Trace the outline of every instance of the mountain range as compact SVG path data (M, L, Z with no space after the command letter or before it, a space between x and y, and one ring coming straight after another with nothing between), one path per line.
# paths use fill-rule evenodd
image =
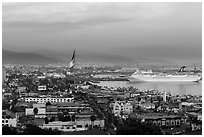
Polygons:
M16 52L3 49L2 52L2 63L5 64L9 63L10 64L30 64L34 65L36 64L40 65L44 64L61 63L69 63L71 59L73 51L69 51L65 54L66 53L59 53L55 51L46 50L32 51ZM134 64L138 64L142 63L149 64L168 64L172 62L160 59L155 59L143 58L139 57L137 58L133 58L126 56L119 55L115 55L104 53L87 51L83 51L77 50L76 53L76 62L81 63L108 63L129 64L127 63Z
M60 60L55 58L48 57L41 55L33 53L17 52L10 51L6 50L2 50L2 63L5 64L19 64L25 65L27 64L36 65L40 64L39 65L45 64L54 63L60 62Z

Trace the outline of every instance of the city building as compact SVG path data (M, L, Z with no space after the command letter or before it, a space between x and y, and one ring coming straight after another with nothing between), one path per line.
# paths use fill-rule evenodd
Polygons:
M166 102L166 98L167 98L166 92L164 92L163 97L163 101Z
M25 100L25 102L31 102L44 103L51 102L49 103L54 103L69 102L73 102L74 98L75 97L26 97Z
M162 128L167 128L179 126L181 125L181 117L176 115L170 115L159 113L147 113L138 115L137 116L138 119L141 119L142 122L148 122L146 123L150 122L157 126L164 127Z
M2 126L11 126L16 127L17 123L17 118L8 118L10 119L6 118L2 118Z
M75 103L71 102L68 102L64 103L58 103L58 111L61 112L69 112L71 114L75 114L73 113L79 112L83 110L91 110L90 105L85 103L73 102Z
M43 91L47 90L46 85L42 85L38 86L38 91Z
M34 107L36 108L26 108L25 111L26 116L33 116L37 118L44 118L46 115L46 108L38 108ZM35 115L35 109L37 109L37 113Z
M16 127L17 123L17 115L12 112L8 110L3 110L2 113L2 126L11 126Z
M61 131L79 131L88 130L88 129L92 124L91 120L89 119L80 119L82 120L78 120L74 122L70 121L64 122L60 121L56 121L50 122L47 124L46 125L45 123L41 126L38 127L45 128L49 129L49 128L53 129L57 129ZM102 129L104 129L105 123L105 121L103 120L97 119L93 122L93 126L97 126Z
M130 102L126 101L116 101L110 104L112 105L110 106L112 110L112 112L115 114L113 115L120 116L122 114L131 114L129 113L133 112L133 107Z

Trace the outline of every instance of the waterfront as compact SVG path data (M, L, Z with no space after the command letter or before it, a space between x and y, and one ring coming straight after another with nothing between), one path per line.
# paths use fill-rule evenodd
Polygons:
M179 82L160 83L149 82L139 83L132 83L125 81L99 81L101 82L96 85L102 86L113 87L128 87L132 86L139 89L140 90L156 90L169 92L173 95L185 95L189 94L194 95L202 95L202 81L198 83L196 82L183 82L177 83Z
M197 135L202 135L202 81L198 83L192 82L202 80L202 42L200 38L202 34L202 3L197 2L169 3L158 2L154 3L127 2L90 2L30 3L10 3L2 2L2 106L2 135L9 135Z

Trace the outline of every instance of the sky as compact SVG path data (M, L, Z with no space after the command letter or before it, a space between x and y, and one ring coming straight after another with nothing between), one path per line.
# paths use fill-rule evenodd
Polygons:
M50 53L56 52L65 54L74 50L83 52L88 54L89 52L102 53L125 56L134 59L141 57L160 59L187 61L202 61L202 3L196 2L168 3L148 2L144 3L138 2L127 3L129 2L111 3L92 3L88 2L82 3L75 3L71 2L63 3L62 2L56 3L51 2L39 3L10 3L3 3L2 10L2 32L3 49L14 51L50 51Z

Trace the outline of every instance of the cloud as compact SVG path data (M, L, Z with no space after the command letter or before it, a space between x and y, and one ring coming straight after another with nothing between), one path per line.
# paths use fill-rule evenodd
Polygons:
M81 27L89 26L100 25L108 23L114 23L135 20L139 22L145 20L146 20L169 13L172 10L169 10L169 4L163 3L70 3L72 2L67 3L63 3L59 2L60 3L10 3L12 4L3 3L3 26L9 28L28 28L28 27L36 29L37 28L43 29L50 28L54 27L59 28L67 27L71 29Z

